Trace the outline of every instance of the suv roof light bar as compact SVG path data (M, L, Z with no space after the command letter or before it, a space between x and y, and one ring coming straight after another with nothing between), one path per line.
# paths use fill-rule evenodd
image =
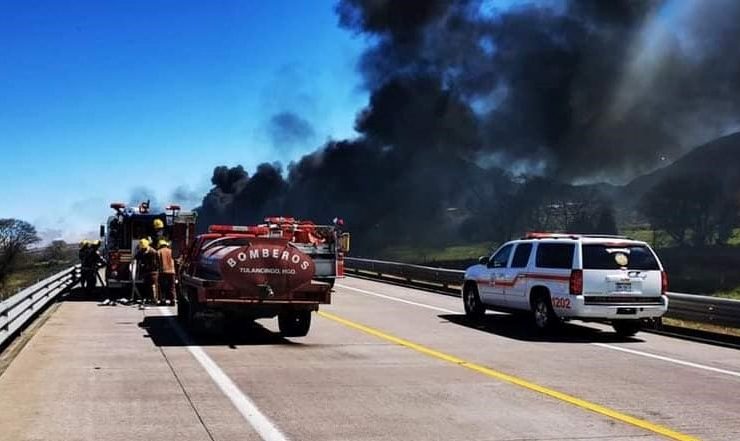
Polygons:
M618 235L586 234L553 233L543 232L529 232L521 239L559 239L557 238L566 239L593 238L607 238L612 239L633 240L627 236Z
M536 232L535 232L529 232L521 239L543 239L550 238L554 239L558 238L577 239L578 237L577 235L561 233Z

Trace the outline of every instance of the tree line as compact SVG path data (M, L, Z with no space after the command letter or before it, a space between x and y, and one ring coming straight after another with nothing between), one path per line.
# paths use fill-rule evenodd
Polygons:
M616 188L605 192L598 186L575 186L564 184L545 178L531 178L510 186L496 185L496 194L489 194L483 185L477 186L478 195L469 201L467 208L471 215L461 225L460 231L465 241L482 241L493 240L500 243L518 236L527 231L542 231L589 234L619 234L620 227L648 224L653 232L670 237L673 246L696 246L727 245L740 223L740 189L733 184L734 180L694 173L665 178L641 194L635 189Z
M740 222L740 191L718 177L704 174L687 174L664 179L645 193L639 202L638 209L647 219L654 231L661 231L668 235L677 246L686 246L726 245L733 235L735 229Z
M30 246L41 241L34 226L27 222L22 220L10 218L0 219L0 288L4 285L7 278L15 269L24 254Z

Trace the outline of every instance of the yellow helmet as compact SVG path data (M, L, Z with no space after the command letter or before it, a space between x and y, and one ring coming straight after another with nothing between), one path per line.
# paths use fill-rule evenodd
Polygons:
M145 238L143 238L139 240L139 246L143 249L148 249L150 246L150 241Z
M153 223L153 227L156 229L162 229L164 228L164 224L162 220L160 219L154 219Z
M170 246L169 242L164 239L160 239L158 243L158 247L160 248L164 247L168 247Z
M88 245L89 245L89 240L85 239L84 239L80 241L80 248L82 248Z
M101 242L100 240L93 240L91 244L96 247L100 246Z

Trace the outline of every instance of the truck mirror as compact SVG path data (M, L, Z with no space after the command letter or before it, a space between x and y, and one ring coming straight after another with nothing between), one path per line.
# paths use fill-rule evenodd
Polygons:
M105 227L104 225L100 225L100 231L99 235L101 238L105 237Z
M480 256L478 260L479 264L486 265L488 265L487 264L489 260L488 256Z
M350 233L342 233L339 238L339 240L340 250L344 253L348 253L350 249Z

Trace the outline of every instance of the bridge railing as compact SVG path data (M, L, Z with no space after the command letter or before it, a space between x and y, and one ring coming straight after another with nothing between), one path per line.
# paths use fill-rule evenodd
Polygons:
M15 334L19 330L51 301L66 289L70 288L75 285L80 278L80 265L76 265L47 278L19 292L0 303L0 349L4 346Z
M379 278L393 282L425 287L449 294L459 296L464 276L464 271L460 270L432 267L369 259L351 258L345 258L346 271L361 276ZM667 317L721 326L740 328L740 301L709 296L669 292L669 307Z

